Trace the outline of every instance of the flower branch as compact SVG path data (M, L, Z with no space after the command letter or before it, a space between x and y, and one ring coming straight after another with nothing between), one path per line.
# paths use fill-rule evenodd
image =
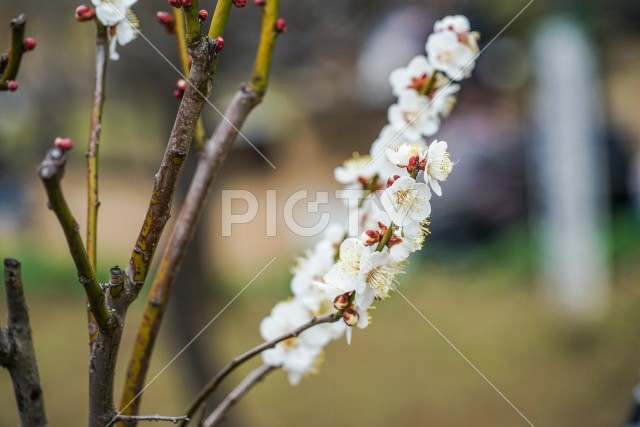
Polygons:
M175 417L171 416L151 415L117 415L115 421L129 422L150 421L154 422L164 421L171 422L175 424L181 421L187 421L190 419L185 416L179 416Z
M0 57L0 91L4 91L8 90L13 91L17 90L18 85L15 80L18 74L24 52L35 47L35 40L29 39L29 43L25 43L25 31L27 20L26 15L22 14L10 21L11 35L11 51L4 54Z
M196 398L190 403L185 412L189 417L193 417L198 409L217 388L222 381L237 368L254 357L266 350L274 347L279 343L288 339L297 337L306 330L312 327L320 324L336 322L342 318L342 312L338 311L321 317L315 317L306 323L290 332L269 341L264 342L240 355L231 360L224 368L220 370L210 382L201 390ZM185 426L186 422L181 425Z
M232 391L202 423L202 427L212 427L217 425L222 421L224 416L232 406L254 386L277 368L276 366L271 366L265 364L254 370Z
M4 284L7 298L8 318L7 328L0 329L0 365L8 369L12 382L20 419L20 426L47 426L42 390L32 338L27 305L24 295L21 273L21 263L14 259L4 259Z
M79 232L79 227L72 214L62 192L61 183L66 163L69 146L64 146L64 140L56 140L60 145L66 148L55 147L48 150L44 159L38 169L38 173L44 185L48 198L48 206L56 215L65 235L70 253L75 264L79 280L83 286L89 302L89 307L101 331L108 334L114 327L111 316L105 302L103 293L95 275Z
M97 245L98 211L100 204L99 195L98 167L100 138L102 127L102 118L105 99L105 89L107 66L109 54L109 44L107 32L107 28L98 21L96 21L97 28L95 62L95 73L93 99L90 121L90 129L86 156L87 178L87 220L86 241L87 253L92 270L97 271ZM88 314L89 332L89 343L90 347L95 341L98 330L93 316L89 310Z

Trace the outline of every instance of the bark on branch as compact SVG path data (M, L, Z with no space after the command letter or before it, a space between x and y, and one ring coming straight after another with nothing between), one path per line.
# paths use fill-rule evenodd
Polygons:
M16 259L4 259L4 283L6 292L8 312L8 321L7 328L0 329L0 365L8 369L13 385L20 421L21 427L41 427L47 425L43 396L32 338L27 305L24 295L21 273L21 265Z
M5 91L9 89L7 84L8 82L16 79L21 63L24 51L23 46L25 31L27 20L26 15L22 14L10 21L10 27L12 32L11 41L11 55L7 57L7 55L3 53L3 57L0 61L0 67L2 68L0 71L0 91Z

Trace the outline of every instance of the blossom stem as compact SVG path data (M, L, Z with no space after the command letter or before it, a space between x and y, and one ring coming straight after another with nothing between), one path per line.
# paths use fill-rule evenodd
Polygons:
M246 376L244 380L230 393L227 396L203 422L201 427L213 427L219 424L228 410L244 395L255 385L266 377L270 373L274 371L278 367L267 365L261 365Z
M316 325L335 322L342 318L342 312L338 311L318 318L314 318L292 331L279 337L261 344L232 359L224 368L220 370L208 384L203 388L195 399L190 403L185 412L188 417L192 418L198 409L217 388L222 381L232 372L244 363L266 350L274 347L279 343L288 339L299 336L304 331ZM183 421L180 426L184 427L188 423Z
M78 229L78 225L74 218L64 197L61 186L61 181L67 158L67 153L55 148L49 150L37 171L43 183L48 197L48 205L56 215L65 235L70 253L75 264L79 280L84 287L89 303L89 307L101 332L107 334L113 329L114 323L105 302L101 286L98 282L90 262L84 245Z
M187 7L183 7L182 10L184 10L185 18L185 22L186 40L188 45L190 46L195 43L198 42L201 36L201 23L199 15L199 11L198 0L192 0L191 5Z
M267 87L273 54L274 47L276 38L279 34L275 27L278 18L279 0L268 0L263 9L262 31L258 50L254 64L251 78L249 83L249 87L259 93L264 93Z
M95 65L95 78L93 100L90 121L90 130L86 155L87 175L87 220L86 243L88 259L93 271L97 271L97 237L99 200L98 169L99 149L102 124L102 117L105 98L105 86L109 49L109 45L106 27L96 20L97 27ZM95 341L98 330L93 314L88 310L89 340L90 349Z
M389 241L392 235L394 230L394 226L392 222L387 229L381 240L378 244L376 248L376 252L381 252Z
M22 14L10 21L10 25L12 33L11 44L11 54L8 60L8 62L0 77L0 91L8 90L7 82L11 81L16 79L20 66L22 58L25 29L27 21L26 15Z
M218 37L223 36L229 14L233 4L232 0L219 0L216 5L211 22L208 34L209 37L214 40Z
M435 85L437 77L437 75L439 72L438 70L434 70L434 71L430 77L429 81L428 81L423 93L421 94L424 95L429 96Z

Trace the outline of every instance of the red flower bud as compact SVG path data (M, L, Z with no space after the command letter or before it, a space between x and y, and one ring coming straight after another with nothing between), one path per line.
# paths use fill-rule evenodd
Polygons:
M26 38L23 42L23 50L25 51L29 51L33 50L36 46L37 43L35 39L30 37L28 38Z
M68 151L72 149L74 144L72 139L70 138L66 138L56 137L54 141L54 146L59 149Z
M238 8L242 8L246 6L247 2L247 0L233 0L233 2L234 6Z
M188 83L186 80L182 79L181 79L177 81L176 86L177 89L182 91L183 92L185 91L188 85Z
M19 88L19 86L18 82L14 80L9 80L11 81L7 81L6 85L8 90L14 92Z
M198 14L199 16L199 20L202 22L206 21L208 17L208 13L206 10L202 9L203 10L200 10Z
M287 31L287 25L285 19L281 18L278 18L275 24L275 31L278 33L283 33Z
M173 7L178 9L182 7L182 1L180 0L168 0L169 4Z
M343 310L347 309L350 305L349 298L349 294L351 293L347 293L336 296L334 300L334 307L338 310Z
M396 180L400 178L400 176L399 175L395 175L391 177L390 177L387 182L387 186L390 187L393 185Z
M166 12L162 11L158 11L156 15L158 21L163 27L166 32L170 34L174 33L175 27L175 19L171 13Z
M175 91L174 89L173 95L175 98L179 100L182 99L183 95L184 95L184 91L179 91L181 90L177 89Z
M215 40L215 47L214 49L215 53L219 53L223 50L224 46L224 39L221 37L217 37Z
M348 308L343 313L342 317L345 323L349 326L356 326L359 320L359 314L354 309Z
M80 22L84 22L92 20L95 18L95 9L91 8L85 5L81 5L76 8L75 13L75 19Z
M416 156L411 156L409 159L409 166L414 167L418 162L418 157Z
M190 7L192 3L192 0L181 0L182 6L186 7Z

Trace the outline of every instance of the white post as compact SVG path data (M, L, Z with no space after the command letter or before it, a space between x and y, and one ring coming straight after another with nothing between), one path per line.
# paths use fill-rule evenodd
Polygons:
M592 315L605 306L608 284L608 271L603 248L603 237L606 224L606 191L608 174L604 139L599 82L594 49L576 21L561 17L550 17L542 24L535 37L533 53L537 83L535 98L536 137L532 147L535 152L534 174L542 207L542 233L540 237L544 252L543 280L549 296L570 314L580 317Z

